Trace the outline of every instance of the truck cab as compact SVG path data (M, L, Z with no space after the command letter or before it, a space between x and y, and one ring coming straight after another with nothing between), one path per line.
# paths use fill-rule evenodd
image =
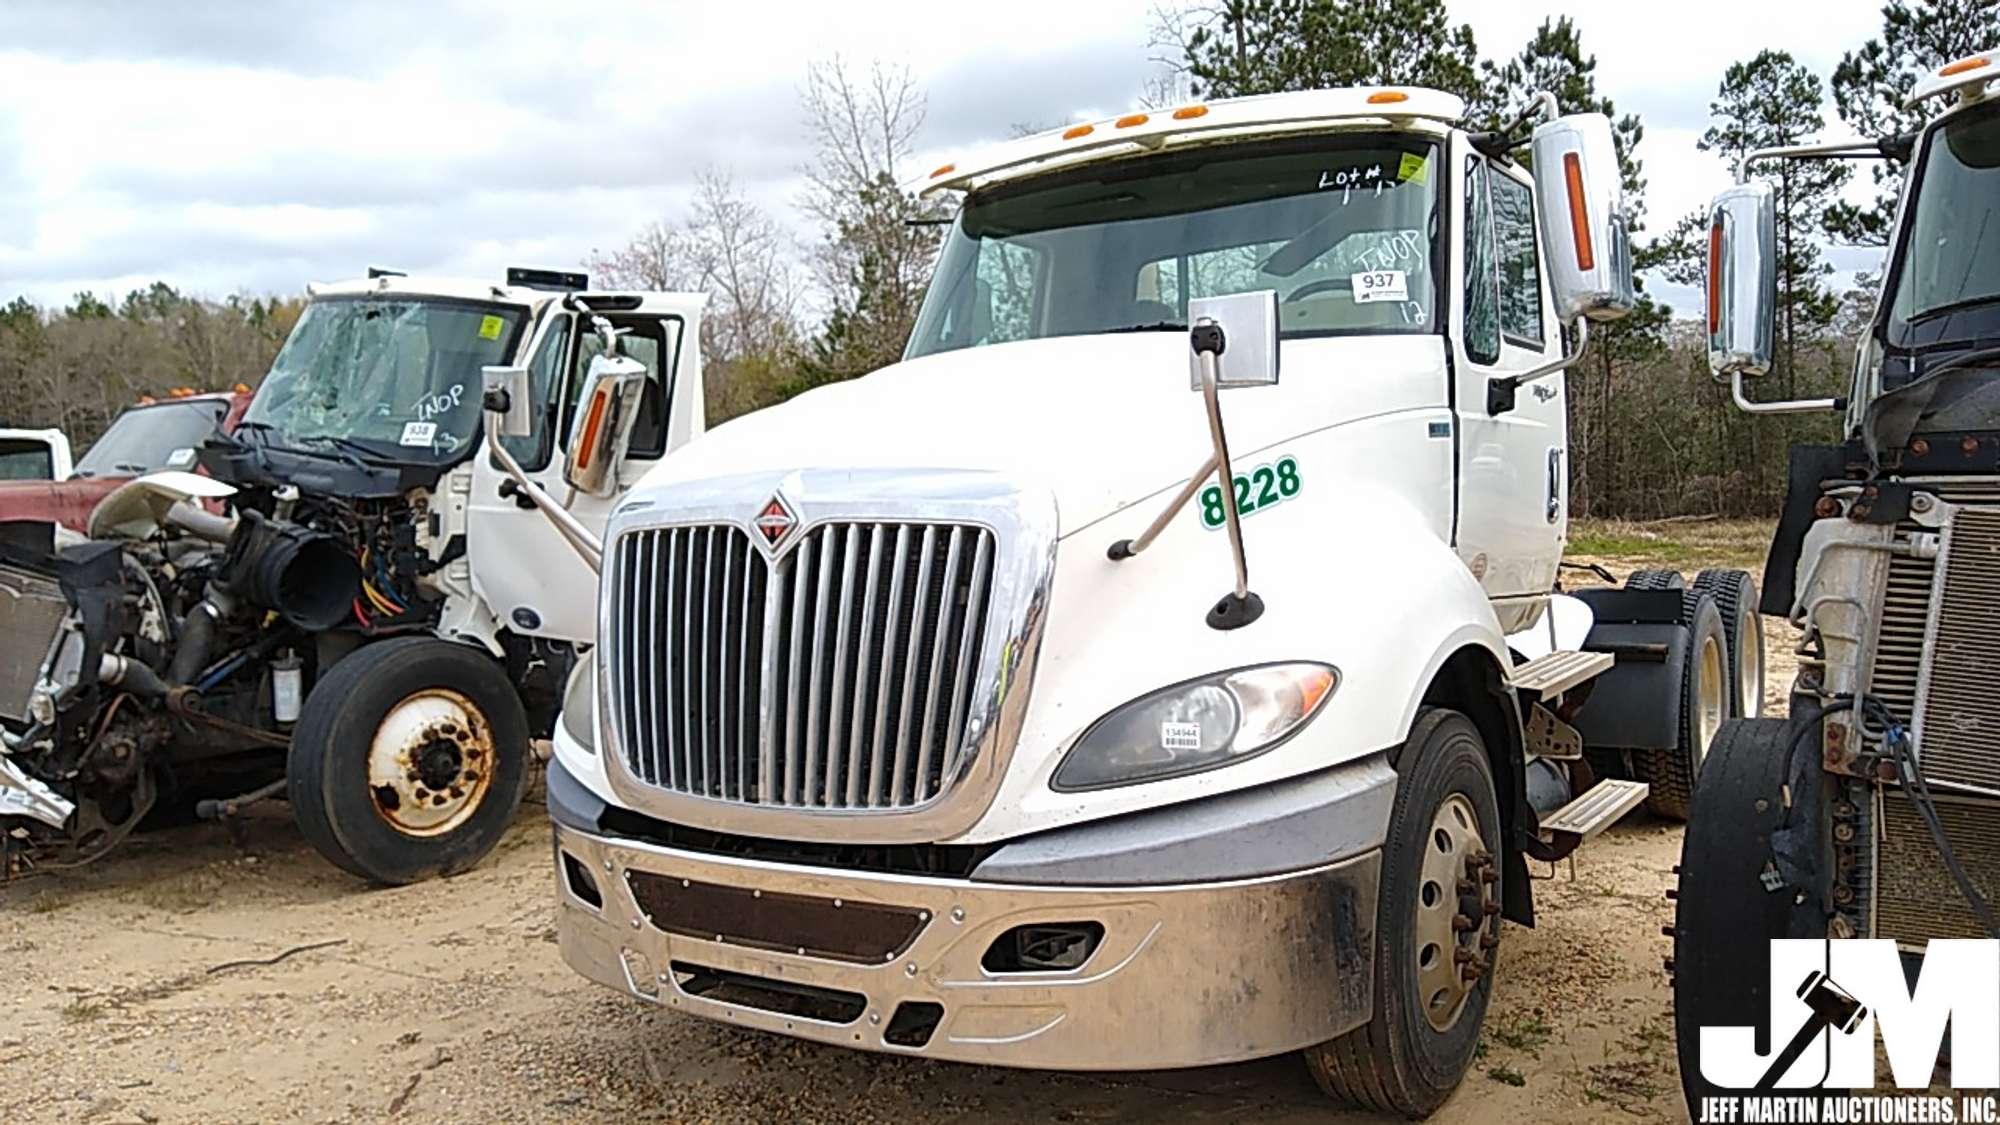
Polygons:
M1584 690L1622 662L1586 646L1601 608L1554 594L1567 517L1564 371L1595 320L1620 315L1631 299L1608 122L1539 110L1501 133L1468 134L1458 98L1428 89L1325 90L1209 103L1078 124L946 162L916 187L963 194L902 362L732 422L649 473L614 509L605 540L598 647L568 692L549 772L563 955L581 974L643 1000L713 1019L872 1050L1014 1066L1108 1070L1200 1065L1302 1050L1330 1092L1415 1115L1439 1105L1472 1062L1503 916L1531 921L1527 857L1557 858L1647 797L1642 779L1591 784L1577 727ZM1654 678L1633 681L1632 700L1688 667L1677 595Z
M699 331L703 295L593 290L582 275L511 269L505 282L416 277L378 269L365 278L311 287L306 309L239 419L208 399L177 399L137 409L140 422L203 422L159 465L122 453L121 422L101 440L110 469L129 474L89 511L87 543L56 536L49 520L0 523L0 638L12 653L0 666L0 861L6 872L47 862L76 865L108 852L160 800L181 800L218 819L283 792L307 840L338 867L376 883L404 883L464 869L484 857L512 821L571 667L595 638L596 544L617 502L642 473L705 429ZM488 426L487 379L516 392Z
M1803 634L1787 715L1727 722L1715 740L1684 839L1672 961L1682 1081L1688 1104L1751 1090L1863 1090L1876 1084L1874 1039L1835 1019L1824 1049L1756 1054L1751 1036L1779 1036L1812 1016L1857 1010L1830 978L1841 980L1878 1013L1909 999L1863 988L1937 987L1921 960L1944 939L1999 939L2000 851L1991 845L2000 816L2000 755L1995 755L1993 607L2000 593L2000 295L2000 95L2000 48L1950 62L1918 77L1906 108L1929 107L1931 117L1913 134L1753 152L1742 182L1717 196L1710 210L1707 323L1710 365L1743 411L1838 418L1838 440L1791 448L1787 497L1770 551L1762 613L1786 620ZM1773 402L1754 393L1773 362L1777 202L1769 185L1748 179L1749 169L1784 161L1873 159L1906 167L1879 298L1843 397ZM1926 1043L1917 1028L1893 1035L1894 1085L1923 1090L1947 1048L1940 1018ZM1954 1014L1954 1087L1990 1087L2000 1080L1992 1053L1969 1048ZM1809 939L1814 980L1782 961L1781 938Z

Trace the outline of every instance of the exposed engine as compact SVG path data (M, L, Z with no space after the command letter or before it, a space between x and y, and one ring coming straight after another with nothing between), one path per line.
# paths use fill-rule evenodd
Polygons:
M48 525L9 525L0 542L0 753L0 877L30 865L57 867L86 863L118 843L162 797L238 792L282 778L289 730L320 671L372 636L431 631L441 614L444 590L430 577L451 562L452 550L431 551L426 540L429 494L422 488L391 498L347 499L281 487L237 493L227 516L195 499L148 493L141 518L124 522L119 536L55 547Z

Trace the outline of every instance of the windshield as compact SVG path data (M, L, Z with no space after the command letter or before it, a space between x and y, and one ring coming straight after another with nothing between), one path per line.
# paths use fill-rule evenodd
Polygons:
M75 473L77 477L138 475L167 468L188 469L195 463L192 451L214 433L228 413L229 403L222 398L172 401L127 410L116 419L76 463Z
M479 425L482 366L506 363L527 313L520 307L437 298L361 297L314 300L306 309L246 413L243 425L257 439L313 452L315 445L364 450L391 460L442 463L457 460L475 439Z
M1901 330L2000 298L2000 107L1963 115L1943 124L1929 146L1912 202L1912 212L1891 310L1898 331L1891 338L1900 340L1909 334Z
M1279 293L1282 336L1435 331L1436 279L1432 249L1438 238L1436 144L1426 138L1403 134L1288 139L1250 146L1241 143L1091 166L973 195L952 227L907 350L909 358L981 344L1090 333L1184 329L1189 298L1271 289Z

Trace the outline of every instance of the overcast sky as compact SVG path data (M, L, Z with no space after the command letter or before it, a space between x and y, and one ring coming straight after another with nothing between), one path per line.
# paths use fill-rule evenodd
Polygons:
M762 2L551 5L490 0L148 3L101 0L7 0L0 7L0 301L20 293L60 305L79 289L114 295L159 278L198 294L297 293L306 282L356 276L369 264L497 279L506 265L572 266L653 219L679 216L698 168L727 167L763 205L810 237L794 206L806 146L797 93L808 61L838 52L859 63L876 57L912 66L930 99L917 167L1007 134L1014 123L1051 124L1126 110L1155 69L1146 43L1150 0L1011 0L1006 4ZM1722 69L1766 46L1785 47L1825 77L1841 54L1878 31L1879 0L1684 0L1672 5L1463 0L1447 4L1489 57L1515 54L1546 13L1571 13L1599 62L1599 90L1644 119L1650 226L1661 230L1728 182L1722 163L1694 150ZM1842 267L1869 266L1870 254L1840 252ZM1665 293L1685 313L1692 293Z

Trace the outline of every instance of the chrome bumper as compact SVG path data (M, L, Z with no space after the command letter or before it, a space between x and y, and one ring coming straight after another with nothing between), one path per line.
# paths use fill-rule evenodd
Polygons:
M1380 851L1297 873L1220 883L1107 888L1006 885L795 866L714 857L589 833L559 823L555 827L560 949L570 967L601 984L689 1014L831 1044L963 1062L1068 1070L1116 1070L1197 1066L1267 1056L1325 1041L1363 1024L1372 1015L1372 956ZM802 933L797 951L691 934L703 918L646 916L634 891L636 877L654 896L657 876L673 887L705 887L824 920L842 908L877 909L909 920L909 936L876 960L808 952L840 943L844 935ZM995 939L1024 923L1101 923L1104 936L1080 967L1064 971L993 972L981 965ZM908 1011L929 1012L935 1023L912 1035ZM827 996L852 1003L830 1017Z

